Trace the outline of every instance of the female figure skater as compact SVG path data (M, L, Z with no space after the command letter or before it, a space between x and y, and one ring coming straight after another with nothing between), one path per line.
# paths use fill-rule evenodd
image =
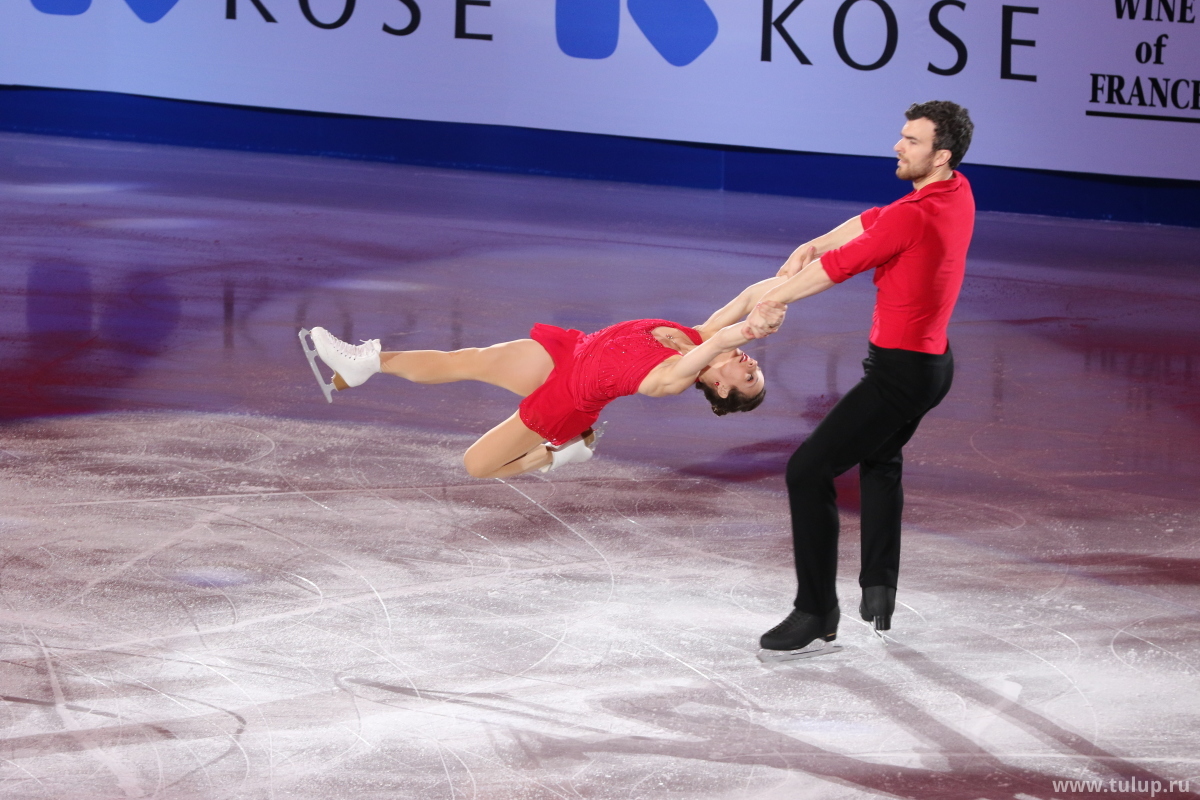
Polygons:
M774 278L752 285L694 329L667 320L647 319L622 322L588 335L538 323L531 329L531 338L448 352L428 350L382 352L378 338L356 346L340 340L321 327L299 332L311 365L330 402L332 390L359 386L378 371L426 385L474 379L504 388L524 398L517 412L478 439L464 454L464 466L473 478L502 478L589 460L596 440L592 427L604 406L616 397L638 393L652 397L680 394L693 384L704 393L716 415L752 410L762 402L766 381L755 360L737 349L744 343L775 331L782 320L785 306L759 298L785 278ZM315 364L316 356L334 371L332 384L326 384ZM755 310L754 327L741 321Z

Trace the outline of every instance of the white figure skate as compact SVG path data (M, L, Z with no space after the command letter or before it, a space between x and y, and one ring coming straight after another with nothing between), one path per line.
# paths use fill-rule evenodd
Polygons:
M605 423L601 423L592 429L572 439L557 447L547 445L552 457L551 463L543 467L538 471L547 472L572 463L584 463L592 458L598 440L604 432Z
M378 339L368 340L359 345L352 345L337 338L320 326L310 329L302 329L299 333L300 341L315 377L327 402L332 403L332 392L360 385L380 370L379 358L381 347ZM334 371L330 382L324 379L316 362L317 357Z

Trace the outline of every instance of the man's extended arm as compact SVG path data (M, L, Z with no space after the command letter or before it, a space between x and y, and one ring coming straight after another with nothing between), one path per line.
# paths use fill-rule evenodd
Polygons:
M784 280L778 276L760 281L746 288L736 297L724 306L716 311L701 325L695 328L699 331L714 334L721 329L745 318L768 291L782 284Z
M777 315L777 310L770 319L763 312L764 305L770 301L769 305L780 304L786 305L798 300L820 293L837 284L829 277L816 254L815 247L810 247L806 252L797 251L796 256L797 273L764 294L747 319L746 325L750 329L748 333L756 337L767 335L775 330L783 320L772 318Z
M861 235L864 231L860 215L852 218L825 234L801 245L794 251L777 273L777 276L791 277L797 274L807 262L802 263L802 256L811 250L815 250L815 256L818 258L831 250L842 246Z
M853 275L883 264L913 244L922 232L922 216L913 203L903 203L883 209L865 212L870 228L864 228L862 215L853 218L827 234L799 248L790 256L780 274L788 274L787 280L763 295L760 302L768 300L785 304L822 292ZM762 316L752 313L746 321L753 333L758 334L765 330L766 322ZM820 260L824 253L838 280L832 279Z

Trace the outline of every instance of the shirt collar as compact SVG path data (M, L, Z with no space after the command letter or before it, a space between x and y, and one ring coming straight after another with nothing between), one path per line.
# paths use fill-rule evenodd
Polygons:
M930 183L918 190L914 190L907 195L903 200L915 201L932 194L950 192L958 190L966 181L965 177L956 170L950 178L943 180Z

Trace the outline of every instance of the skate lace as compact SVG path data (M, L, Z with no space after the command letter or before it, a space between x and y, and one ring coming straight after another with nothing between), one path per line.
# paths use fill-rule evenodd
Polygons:
M353 345L329 334L330 342L335 350L342 356L352 359L368 358L374 355L372 341L364 340L358 345Z
M788 632L805 624L808 615L804 614L795 608L785 619L768 631L769 634Z

